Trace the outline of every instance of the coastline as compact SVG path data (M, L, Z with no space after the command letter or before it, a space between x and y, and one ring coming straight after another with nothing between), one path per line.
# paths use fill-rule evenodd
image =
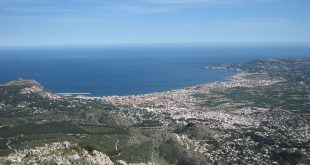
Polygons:
M94 100L97 99L109 102L115 105L129 105L133 104L133 102L127 101L128 102L124 104L122 103L120 104L121 100L135 99L133 100L141 99L145 99L150 100L153 96L153 98L157 97L181 95L188 95L196 93L203 90L207 91L213 89L220 88L224 89L236 87L249 87L269 85L282 81L280 80L255 80L247 79L244 77L249 76L254 74L252 73L243 72L239 72L231 76L224 78L228 81L216 81L193 86L186 87L177 89L169 90L161 92L155 92L143 94L131 95L119 96L121 95L101 96L87 96L85 95L90 95L90 93L53 93L56 95L62 97L72 97L80 99Z
M246 87L252 87L257 86L270 85L278 82L282 80L267 80L247 79L246 76L250 76L256 73L252 73L242 72L238 71L238 72L232 75L225 78L224 81L217 81L200 84L198 85L169 90L161 92L154 92L143 94L124 95L124 96L119 95L101 96L91 96L91 93L85 92L81 92L77 93L73 92L64 93L60 92L61 93L55 93L51 91L46 91L45 95L49 94L55 96L50 99L57 98L64 98L69 97L81 99L92 100L96 100L96 99L105 101L113 104L119 106L130 105L134 105L149 101L155 99L159 97L168 97L179 98L192 95L193 94L201 92L207 92L213 89L224 89L241 86ZM0 86L4 86L17 85L25 86L26 92L27 93L31 93L45 90L43 86L38 82L34 80L24 79L20 79L18 80L14 80L0 85ZM31 89L33 88L39 88L37 89Z
M157 92L145 94L138 95L118 96L103 96L99 97L83 96L77 96L80 98L89 99L100 99L111 103L118 106L127 105L138 104L144 102L146 100L150 100L154 99L158 97L169 97L167 96L174 97L188 96L190 95L199 92L206 92L213 89L220 89L218 88L224 89L236 87L250 87L259 86L270 85L282 81L280 80L255 80L247 79L244 77L251 75L253 75L253 73L248 73L242 72L236 74L232 76L227 77L227 81L223 82L221 81L217 81L209 83L206 83L199 85L177 89L161 92ZM143 99L144 101L139 101L137 101L141 99ZM129 101L132 100L134 101Z
M225 107L219 107L215 108L207 106L200 106L201 100L194 95L208 95L215 91L221 91L235 87L245 87L268 86L283 80L267 80L247 79L247 76L253 76L253 73L245 73L243 72L230 77L228 82L216 82L203 84L197 86L157 93L145 94L146 95L120 96L113 96L94 98L83 98L86 99L98 99L111 104L115 106L120 107L120 111L125 111L129 108L135 112L141 112L146 111L155 115L156 116L162 116L171 120L185 125L189 122L196 122L203 123L209 119L215 120L224 123L222 126L226 128L235 128L234 124L256 127L260 122L246 114L250 109L256 109L260 111L265 111L269 109L254 107L246 107L242 109L237 109L236 114L230 112L226 112ZM162 120L165 125L169 124L171 122L164 120ZM245 113L241 116L240 112Z

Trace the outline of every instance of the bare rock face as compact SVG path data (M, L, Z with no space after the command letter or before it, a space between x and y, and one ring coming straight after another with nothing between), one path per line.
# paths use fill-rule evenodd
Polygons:
M37 87L38 86L34 86L30 87L27 87L22 89L19 93L22 94L26 95L27 94L40 93L44 91L43 88Z
M59 142L50 144L46 144L45 146L40 147L36 147L32 149L27 149L11 154L6 157L0 157L0 164L11 164L15 165L30 164L46 164L69 165L73 164L76 165L112 165L114 164L107 155L95 150L91 153L80 147L76 144L72 144L66 141L64 142Z
M47 92L44 88L36 86L30 86L32 87L28 87L21 89L19 93L24 95L37 94L43 97L44 98L50 99L51 100L55 100L60 98L60 96L58 96L49 92Z

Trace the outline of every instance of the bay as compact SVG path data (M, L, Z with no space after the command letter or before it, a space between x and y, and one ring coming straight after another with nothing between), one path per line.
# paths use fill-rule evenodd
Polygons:
M50 47L0 48L0 82L2 83L19 78L30 79L35 79L48 89L56 93L89 93L93 96L127 95L151 93L187 87L215 81L225 81L227 77L235 73L235 72L223 70L206 70L205 66L210 65L240 63L244 63L255 59L278 58L309 58L310 51L309 47L231 47L181 46L120 46L102 47L96 46L80 47L74 46L72 47Z

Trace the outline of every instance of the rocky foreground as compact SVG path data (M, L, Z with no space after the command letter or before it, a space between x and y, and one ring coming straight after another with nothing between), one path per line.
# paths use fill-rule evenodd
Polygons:
M79 148L77 144L72 144L66 141L65 142L61 142L49 144L45 144L45 145L40 147L36 147L33 149L27 149L19 151L16 151L16 153L11 154L4 158L0 158L0 163L3 164L17 164L15 165L22 164L58 164L56 165L65 164L90 165L96 165L94 164L103 165L110 165L114 164L107 155L101 153L95 150L90 152L85 150L86 149Z

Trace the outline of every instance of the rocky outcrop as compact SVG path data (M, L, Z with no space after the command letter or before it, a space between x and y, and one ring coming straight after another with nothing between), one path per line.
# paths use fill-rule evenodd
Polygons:
M19 94L28 95L33 94L37 94L44 98L50 99L51 100L55 100L60 98L60 96L58 96L49 92L47 92L44 88L36 86L30 86L32 87L27 87L20 90Z
M114 164L107 155L95 150L91 153L82 148L80 148L77 144L73 144L69 142L65 141L66 142L59 142L50 144L46 144L45 146L40 147L36 147L33 149L27 149L11 154L6 157L0 157L0 164L11 164L15 165L28 164L47 164L68 165L72 164L77 165L112 165Z

